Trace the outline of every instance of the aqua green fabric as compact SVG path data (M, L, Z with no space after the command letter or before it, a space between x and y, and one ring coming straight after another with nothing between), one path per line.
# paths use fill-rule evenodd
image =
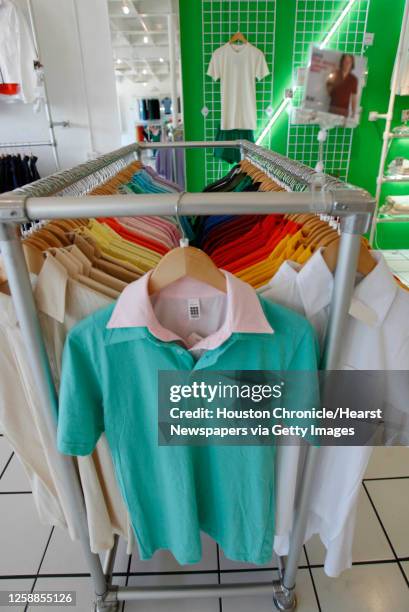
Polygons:
M227 558L261 565L271 560L274 534L275 500L274 466L276 451L275 446L158 446L157 396L158 372L164 370L316 370L318 357L317 341L310 324L298 314L260 298L264 314L275 333L234 333L217 348L207 351L196 361L189 351L176 342L164 342L152 335L146 327L106 328L115 304L83 320L69 333L64 350L58 424L58 448L63 453L73 455L88 455L92 452L101 434L105 432L111 451L119 485L130 515L142 559L148 559L159 549L169 549L180 564L195 563L201 559L200 529L210 535L222 548Z

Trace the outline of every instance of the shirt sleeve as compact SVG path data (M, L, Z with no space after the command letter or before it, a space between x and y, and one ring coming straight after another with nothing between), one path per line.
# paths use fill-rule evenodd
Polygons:
M214 79L214 80L218 80L221 76L220 58L220 54L215 51L212 55L208 68L207 75Z
M264 54L260 51L259 50L257 56L256 60L255 75L258 80L260 80L267 76L269 73L269 69L266 62Z
M57 439L58 451L68 455L88 455L92 453L100 436L104 430L103 407L99 378L95 369L95 360L88 348L86 342L74 335L69 334L66 341L63 354L61 383L60 390Z

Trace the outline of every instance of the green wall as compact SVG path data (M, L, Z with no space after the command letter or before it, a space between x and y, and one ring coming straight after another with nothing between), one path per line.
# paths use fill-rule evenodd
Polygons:
M363 187L372 193L375 192L384 125L384 121L368 122L368 113L372 110L386 113L389 97L389 86L399 35L404 4L404 0L371 0L366 31L374 33L374 45L367 48L366 55L368 59L368 78L362 100L363 111L360 125L354 132L349 175L349 181ZM204 121L200 112L203 105L202 19L201 0L179 0L180 14L185 133L186 140L204 140ZM294 26L296 6L296 0L276 0L275 54L274 65L274 107L282 100L284 90L291 80ZM383 224L378 231L378 245L388 248L409 247L409 224ZM203 152L195 150L187 154L188 190L198 191L203 188L205 181ZM279 152L286 154L288 119L284 113L273 127L272 147ZM390 158L400 154L409 157L409 141L393 143ZM400 123L400 109L409 107L409 97L397 97L394 125ZM405 185L385 186L385 193L404 193Z

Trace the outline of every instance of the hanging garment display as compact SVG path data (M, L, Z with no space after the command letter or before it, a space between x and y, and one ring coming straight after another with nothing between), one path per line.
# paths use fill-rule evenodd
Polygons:
M256 93L255 80L264 78L270 73L263 53L254 46L249 43L238 45L229 42L216 50L213 54L209 65L207 74L215 80L221 79L221 105L222 113L221 130L255 130L257 126L256 99Z
M142 558L149 558L157 548L168 547L180 562L200 560L199 528L216 537L230 558L258 563L270 561L273 544L276 552L286 554L292 526L298 473L303 464L298 447L241 448L223 447L171 449L157 446L156 414L150 408L156 400L157 369L183 370L248 369L317 369L318 345L304 314L317 329L320 341L325 333L333 282L332 272L323 273L320 248L338 239L338 232L313 214L197 217L194 226L197 244L230 271L223 272L227 292L201 286L197 280L182 278L150 295L150 282L170 253L175 253L181 234L176 218L132 217L52 221L34 232L23 242L27 255L41 255L35 293L53 374L58 386L61 376L60 447L70 453L88 455L77 460L86 506L93 551L111 547L115 532L128 539L129 551L136 531ZM307 537L318 532L326 547L325 572L333 576L349 565L358 486L371 449L320 448L319 476L313 483L316 496L310 508ZM29 372L15 394L23 406L24 427L9 410L13 403L7 396L0 404L1 425L28 471L41 520L73 530L53 463L53 456L43 436L39 406ZM366 316L374 325L377 311L382 321L376 336L394 311L407 310L408 293L398 288L392 276L377 258L372 270L356 285L355 300L361 304L350 314L362 328ZM134 193L176 193L180 188L136 161L105 184L95 188L91 194ZM206 187L208 191L281 190L285 188L245 160L233 168L227 176ZM24 360L13 363L19 329L12 335L0 326L0 337L5 337L1 372L25 371ZM396 347L392 361L372 362L373 367L393 367L397 354L406 360L407 336L388 327L391 348ZM227 520L220 525L220 506L208 503L210 492L215 498L228 481L236 483L224 500L222 514ZM184 317L187 299L194 294L203 304L200 320ZM182 539L175 523L176 506L189 528ZM251 268L250 281L264 293L261 298L238 277ZM366 342L359 328L347 337L349 347ZM371 358L382 353L385 338L378 335L379 342L369 346ZM271 494L267 501L265 487L251 480L261 474ZM365 365L345 355L345 364L362 369ZM191 480L192 466L199 467L203 478ZM61 374L61 352L67 333L68 337ZM168 482L181 482L181 491L165 486ZM249 525L246 516L259 517L258 526ZM181 218L186 230L194 234L189 219ZM7 314L10 297L1 293ZM144 423L145 434L135 447L135 434L141 437ZM146 472L146 456L155 458ZM302 191L303 185L292 181L292 186ZM248 485L257 494L250 498ZM141 376L135 377L135 362ZM287 257L300 263L286 263ZM278 297L272 294L276 282Z
M171 114L172 110L172 102L171 98L167 96L161 100L161 102L164 108L164 113L167 115Z
M126 501L139 546L140 558L149 559L158 548L170 549L180 564L199 562L201 556L200 529L218 541L229 559L265 564L271 559L274 531L275 500L274 493L274 446L222 447L157 446L157 416L152 407L157 401L157 375L160 370L282 370L315 370L317 366L317 345L311 328L304 318L280 306L259 302L253 289L226 272L227 295L186 278L175 283L151 302L148 292L150 273L127 287L116 304L83 321L69 334L64 352L58 428L58 445L61 452L76 455L87 455L92 452L102 432L106 431L123 496ZM179 314L188 297L197 294L209 301L207 311L211 316L203 322L181 321ZM194 355L202 349L206 351L196 359Z
M40 178L37 167L38 157L31 155L25 155L22 157L19 153L18 155L6 155L0 156L0 193L7 192L30 183Z
M409 294L396 283L381 254L372 252L376 265L371 272L357 283L345 331L340 360L340 369L353 370L409 370L409 328L407 324L407 314L409 310ZM344 570L352 565L352 548L358 498L362 481L373 447L328 447L320 448L317 467L315 471L306 539L318 533L327 550L325 561L325 572L330 576L337 576ZM307 317L314 326L322 345L325 336L334 281L333 277L319 249L303 267L291 262L284 263L268 285L260 290L260 294L268 299L294 309ZM282 461L288 466L293 465L292 474L287 466L286 481L278 494L286 510L287 517L291 517L294 503L298 447L280 448L283 454ZM276 541L275 549L278 554L288 554L288 531L286 536ZM386 431L387 443L399 443L398 439L390 437L391 432ZM385 410L390 399L386 397Z
M0 0L0 94L5 98L13 98L20 99L26 103L33 103L38 97L38 81L34 63L38 60L31 33L26 18L22 12L12 0Z

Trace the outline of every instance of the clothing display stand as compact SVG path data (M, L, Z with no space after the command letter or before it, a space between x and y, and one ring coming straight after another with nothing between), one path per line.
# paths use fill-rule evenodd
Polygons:
M218 142L135 143L77 167L38 181L0 197L0 248L17 317L37 386L46 423L51 434L56 439L57 396L41 330L19 233L19 223L35 220L94 217L151 215L174 215L176 211L184 215L224 215L287 213L322 213L339 217L342 234L323 365L323 369L337 369L343 331L351 300L360 246L360 235L368 230L374 210L374 200L367 192L340 182L332 177L320 174L298 162L245 141ZM149 148L173 147L178 148L213 148L218 146L239 147L243 157L262 168L268 174L282 180L292 178L301 187L298 191L268 192L135 194L103 196L86 196L96 185L107 180ZM115 587L110 582L116 547L109 552L103 567L98 555L91 552L84 500L73 460L60 454L58 469L70 502L76 530L79 534L96 595L94 611L113 612L119 610L119 602L128 600L239 596L271 593L275 607L280 610L292 610L296 607L295 588L296 575L304 541L311 485L318 448L309 447L306 459L287 561L278 579L270 583L252 583L182 586L138 587Z

